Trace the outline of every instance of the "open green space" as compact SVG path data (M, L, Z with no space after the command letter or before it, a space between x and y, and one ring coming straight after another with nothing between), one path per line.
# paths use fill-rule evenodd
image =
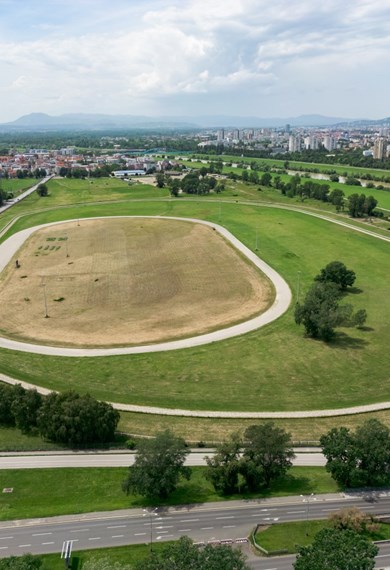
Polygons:
M113 565L118 562L122 564L132 565L148 556L150 552L150 544L142 544L140 545L131 545L120 547L78 551L75 549L72 553L70 570L82 570L84 563L91 560L98 560L102 558L108 558ZM64 562L60 557L60 553L55 554L49 554L38 556L43 560L42 570L64 570ZM163 550L167 546L167 542L161 543L155 542L152 549L157 553Z
M338 189L342 190L347 197L352 194L356 193L360 194L371 195L378 201L378 206L386 209L390 209L390 190L380 190L373 188L367 188L358 186L348 185L343 183L326 180L318 180L310 177L310 173L306 173L306 178L304 172L298 172L302 178L303 182L311 179L315 182L321 184L326 184L331 190ZM234 173L240 177L244 169L230 166L224 166L222 172L224 174ZM284 173L270 173L274 180L277 175L283 183L287 183L291 180L292 175ZM194 162L186 161L182 161L187 167L194 168L200 168L206 165L200 161ZM312 205L313 204L318 206L320 202L315 200L305 200L303 203ZM279 191L274 190L273 193L280 200L284 198ZM291 203L297 201L302 203L298 197L286 199ZM335 211L334 205L328 204L330 210ZM250 159L245 160L250 164ZM268 195L272 192L268 190ZM259 197L263 197L262 192ZM260 159L257 159L261 165ZM390 171L387 175L390 177ZM291 170L293 166L291 162ZM236 156L236 163L238 161Z
M191 349L161 353L101 358L70 358L50 357L4 350L0 350L0 370L11 376L51 388L63 390L72 387L106 400L169 407L225 410L286 410L341 407L387 400L389 396L387 351L390 328L388 290L389 249L387 243L300 213L271 208L224 202L221 207L221 223L251 249L255 248L256 228L258 232L259 255L287 279L296 298L299 275L301 299L319 269L334 259L339 259L357 272L356 291L347 299L357 308L366 308L369 316L365 330L343 329L336 342L327 344L305 338L302 329L294 325L293 306L282 318L258 331L226 341ZM220 216L219 204L206 200L189 201L179 200L110 203L99 205L84 205L83 216L114 215L160 215L187 216L216 221ZM34 224L78 217L81 207L70 207L35 214L21 219L13 226L12 232Z
M270 552L282 550L287 550L287 552L292 554L298 552L299 547L303 546L307 546L312 543L315 536L320 530L331 526L329 520L321 520L311 521L305 521L275 524L270 526L264 530L259 530L255 536L257 544L264 548ZM381 523L378 531L372 532L366 534L367 538L374 540L390 540L390 525Z
M32 186L36 184L39 180L32 178L26 178L22 179L14 178L0 178L0 189L5 193L12 192L15 197Z
M364 174L368 174L379 177L390 177L390 171L385 169L361 167L356 167L345 164L334 164L316 163L292 160L288 160L289 169L300 169L315 170L319 172L333 171L340 175L346 175L358 178ZM207 160L221 160L225 162L230 162L234 163L243 162L250 164L253 162L260 165L267 165L272 168L273 167L283 169L286 159L266 158L261 158L243 157L235 155L201 155L194 156Z
M127 474L127 468L63 468L59 469L22 469L0 470L0 488L13 487L13 493L0 494L0 520L7 520L82 513L96 511L105 511L135 507L157 506L156 502L133 495L126 496L120 487ZM203 477L204 467L191 468L192 476L189 481L183 480L175 492L170 495L169 499L158 504L165 505L190 504L231 499L270 497L316 493L337 492L338 486L324 469L319 467L293 467L285 478L275 482L269 490L255 494L223 496L217 494L211 484Z

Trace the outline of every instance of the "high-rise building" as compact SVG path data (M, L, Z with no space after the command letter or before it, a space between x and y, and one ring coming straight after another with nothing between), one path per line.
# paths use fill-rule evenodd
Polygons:
M240 131L237 129L236 128L233 132L233 140L238 141L240 140Z
M223 141L225 137L225 134L224 129L219 129L217 132L217 141Z
M299 136L290 135L289 140L289 144L288 148L289 152L300 152L301 150L301 137Z
M336 147L337 143L335 139L330 135L326 135L323 140L323 144L326 150L331 151L333 151Z
M383 138L378 138L374 141L373 158L379 160L383 160L386 158L387 148L387 141Z
M318 138L314 135L309 135L311 136L306 136L304 139L304 145L306 150L318 150L319 146L319 142Z

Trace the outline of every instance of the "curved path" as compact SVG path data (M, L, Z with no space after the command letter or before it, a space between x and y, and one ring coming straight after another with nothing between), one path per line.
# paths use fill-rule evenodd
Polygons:
M231 419L290 419L332 417L365 413L380 411L390 409L390 402L384 402L373 404L345 408L317 410L272 412L252 412L230 411L205 411L163 408L148 406L141 406L121 403L109 402L113 407L119 411L156 415L171 416L206 418ZM27 389L36 389L40 394L45 395L51 394L52 390L34 385L26 382L15 379L0 373L0 382L4 382L13 385L20 385Z
M117 410L124 411L160 415L207 418L223 418L227 419L231 418L248 419L286 419L331 417L347 415L353 415L390 409L390 402L382 402L374 404L344 408L325 410L291 411L279 412L249 412L199 411L161 408L146 406L140 406L116 403L112 404ZM385 241L390 242L390 238L365 229L350 224L346 222L336 220L327 216L315 213L304 209L277 204L262 203L262 204L240 201L240 204L262 207L268 207L288 210L297 212L322 219L327 221L370 236ZM52 391L0 374L0 381L12 384L20 384L27 389L36 388L41 394L47 394ZM228 231L222 227L215 224L207 224L220 230ZM1 264L2 256L0 246L0 271L4 268ZM253 255L257 260L262 261L249 250L251 260ZM22 245L26 237L24 237L21 241L18 247ZM288 289L290 296L292 292ZM229 204L232 202L223 202ZM184 220L189 221L186 217ZM35 349L34 345L30 345Z
M182 221L189 223L200 223L216 230L250 261L266 275L274 285L276 293L274 302L270 308L260 315L238 324L209 333L174 341L139 346L108 348L70 348L49 346L27 343L0 337L0 347L8 349L45 355L73 357L89 357L136 354L166 351L188 348L228 339L237 336L256 330L275 320L287 311L292 299L291 291L285 280L272 268L255 254L226 229L218 224L192 218L171 217L163 216L109 216L103 217L86 218L85 220L117 218L150 218L154 219ZM0 245L0 273L4 269L12 257L19 249L28 237L38 229L79 220L68 220L64 221L48 223L28 228L14 234Z

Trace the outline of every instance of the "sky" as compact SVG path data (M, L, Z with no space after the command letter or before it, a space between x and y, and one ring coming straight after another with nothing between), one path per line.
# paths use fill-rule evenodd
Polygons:
M382 118L390 115L390 0L4 0L0 0L0 122L12 121L25 114L39 112L55 115L66 113L96 113L162 116L228 115L266 117L292 117L308 113L349 118Z

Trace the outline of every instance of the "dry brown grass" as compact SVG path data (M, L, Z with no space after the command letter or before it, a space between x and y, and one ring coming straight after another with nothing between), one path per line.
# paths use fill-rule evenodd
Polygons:
M247 319L265 310L273 299L273 289L268 280L255 268L247 262L215 231L203 225L170 220L118 218L112 219L82 221L79 227L74 221L36 231L17 254L21 267L16 269L14 260L8 266L0 279L0 300L2 308L1 332L8 337L65 346L103 346L145 344L204 333ZM44 289L46 293L49 318L44 318Z

